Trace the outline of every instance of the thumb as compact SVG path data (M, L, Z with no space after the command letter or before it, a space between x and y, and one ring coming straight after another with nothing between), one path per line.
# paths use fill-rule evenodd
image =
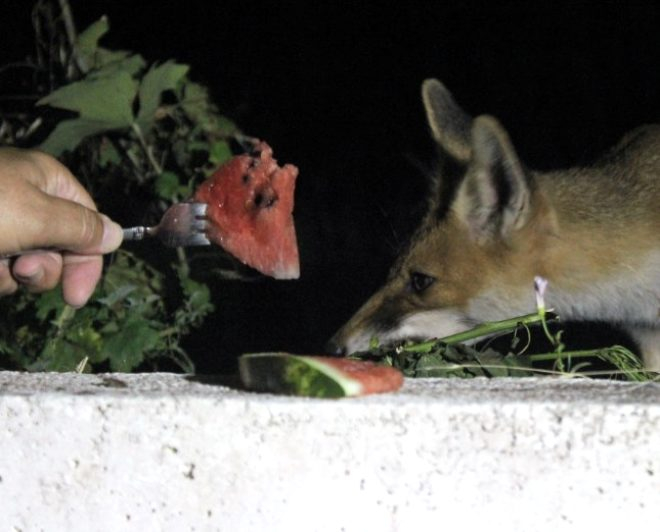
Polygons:
M47 209L42 210L42 230L33 232L32 242L24 243L24 247L36 248L41 247L52 247L80 254L104 254L114 251L121 243L123 239L123 233L121 227L105 215L84 206L79 203L60 198L49 196Z

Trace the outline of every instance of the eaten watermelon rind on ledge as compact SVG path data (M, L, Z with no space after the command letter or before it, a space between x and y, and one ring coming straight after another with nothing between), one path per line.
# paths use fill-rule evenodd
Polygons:
M403 375L395 368L380 365L372 362L322 356L307 356L278 352L243 354L239 359L239 371L242 383L248 389L255 391L298 396L329 398L351 397L397 390L403 384Z

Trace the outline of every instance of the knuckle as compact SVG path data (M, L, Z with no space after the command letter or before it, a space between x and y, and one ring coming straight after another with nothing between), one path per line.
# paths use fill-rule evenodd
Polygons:
M97 245L101 242L103 229L97 214L89 209L81 208L80 210L81 214L80 221L80 242L86 246L92 246Z
M102 236L102 225L96 213L78 204L67 220L68 226L60 231L60 235L62 240L62 248L74 251L86 251L97 246L101 242Z

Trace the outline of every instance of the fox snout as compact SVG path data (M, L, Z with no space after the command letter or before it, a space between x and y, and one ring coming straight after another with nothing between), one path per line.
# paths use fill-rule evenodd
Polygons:
M377 345L392 343L405 339L412 340L421 340L429 338L440 338L463 331L474 325L458 312L449 309L423 311L404 314L399 318L395 315L387 322L378 322L366 316L363 320L351 320L338 331L326 344L326 352L338 356L343 356L357 352L368 350L373 342Z
M327 352L337 355L344 355L367 350L374 343L378 345L392 343L406 339L422 340L428 338L439 338L460 332L473 326L476 322L458 308L447 305L439 286L434 286L437 278L415 271L407 272L405 268L397 271L380 290L376 292L336 334L329 340L326 346Z
M385 323L378 323L378 317L379 313L378 308L382 302L383 296L380 294L374 294L362 307L326 344L325 351L330 354L337 356L343 356L351 354L358 351L363 351L368 349L370 344L371 338L376 336L376 331L385 329Z
M479 323L523 315L535 311L533 280L537 274L549 280L545 304L566 320L602 321L622 325L638 341L648 369L660 369L660 176L660 126L646 126L633 131L591 167L542 173L529 170L519 159L506 131L495 118L488 116L470 117L456 104L448 90L437 80L425 80L421 90L429 126L440 152L440 170L432 177L427 212L405 252L398 258L386 282L327 343L328 352L340 355L368 349L372 342L384 344L406 339L441 338L467 329Z

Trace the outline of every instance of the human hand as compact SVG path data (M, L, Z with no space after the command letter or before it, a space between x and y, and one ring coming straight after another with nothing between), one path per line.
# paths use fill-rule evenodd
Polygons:
M50 156L36 151L0 147L0 296L13 293L21 284L34 293L54 288L61 280L64 300L75 308L84 305L92 294L102 272L102 254L111 252L121 244L123 236L120 226L104 215L97 212L95 204L84 188L62 164ZM18 254L15 258L1 258Z

